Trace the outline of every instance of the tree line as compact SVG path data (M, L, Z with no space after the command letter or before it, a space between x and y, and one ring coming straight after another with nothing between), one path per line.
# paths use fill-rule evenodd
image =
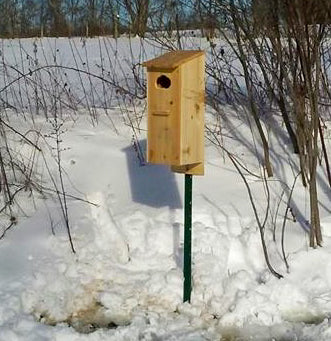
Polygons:
M196 15L193 2L184 0L67 0L0 0L0 12L2 16L0 23L0 37L8 38L42 36L87 36L110 35L116 37L122 33L128 33L134 35L144 36L148 30L159 29L170 30L176 28L184 29L193 27Z

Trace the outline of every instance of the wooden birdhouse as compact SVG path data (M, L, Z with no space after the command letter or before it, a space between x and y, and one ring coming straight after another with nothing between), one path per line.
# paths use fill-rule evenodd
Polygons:
M203 175L204 169L204 102L205 92L204 69L204 51L172 51L142 64L147 67L148 93L148 121L147 158L149 162L154 163L171 165L173 171L196 175Z

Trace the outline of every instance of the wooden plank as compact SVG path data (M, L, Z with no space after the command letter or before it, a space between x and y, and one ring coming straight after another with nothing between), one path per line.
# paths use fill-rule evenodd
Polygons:
M147 161L153 163L167 164L169 165L173 164L177 165L181 164L180 155L180 96L179 98L181 81L180 78L180 71L177 69L169 73L157 72L148 72L148 120ZM169 88L164 88L158 85L158 79L162 76L168 77L171 83Z
M200 163L193 164L189 165L179 166L172 165L171 168L172 171L178 173L194 175L204 175L204 163L202 162Z
M182 154L181 161L183 165L197 163L202 163L204 160L204 104L205 89L204 70L204 55L200 55L200 56L184 64L180 67L182 76L181 97L181 111L182 115L181 124L181 152Z
M159 69L167 70L168 69L172 70L189 61L204 54L204 51L188 50L181 50L179 51L173 51L169 52L151 60L144 62L143 66L147 67L147 71L155 71Z

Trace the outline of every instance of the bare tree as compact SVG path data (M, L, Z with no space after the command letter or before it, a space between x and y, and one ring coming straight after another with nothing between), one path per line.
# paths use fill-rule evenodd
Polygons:
M1 19L0 26L0 30L4 36L10 37L14 37L18 35L19 33L19 1L17 0L1 0L0 3L0 13L2 14Z
M34 0L27 0L23 2L22 3L20 10L20 31L19 33L21 37L36 35L38 34L39 28L37 25L38 12L41 8L38 8L38 3Z
M149 9L149 0L123 0L124 7L127 12L130 22L130 31L133 35L137 35L143 37L145 35L147 28L147 24Z
M51 31L53 35L60 36L66 36L68 32L67 28L67 24L66 20L65 15L63 12L63 1L61 0L48 0L48 8L50 16L51 22Z
M65 5L65 10L68 17L69 18L68 23L68 27L69 35L76 35L80 33L81 24L79 18L80 20L82 8L82 4L80 0L66 0Z
M259 104L257 96L259 86L263 92L265 88L270 96L270 108L278 109L281 114L294 150L299 156L300 165L303 184L309 188L310 200L310 246L315 247L322 244L318 203L317 182L317 171L319 151L319 137L323 141L320 112L321 92L324 80L328 78L321 64L321 47L326 36L326 23L331 22L330 2L311 0L304 3L298 0L273 0L269 2L256 0L251 4L245 1L238 1L230 0L230 2L218 1L224 12L228 12L231 19L230 28L234 35L236 44L232 43L232 37L225 31L224 35L241 64L245 81L249 106L260 135L264 148L266 166L269 148L259 122ZM327 155L325 151L325 160L328 166ZM252 8L253 16L250 15Z
M241 33L242 27L241 23L245 22L245 19L241 17L239 13L246 9L245 8L239 12L235 6L232 0L230 6L231 17L233 21L233 25L236 39L237 47L237 55L239 59L244 72L244 76L247 92L250 110L255 123L259 133L263 147L264 155L264 159L266 170L269 177L273 175L270 159L269 148L268 142L263 129L260 119L259 120L258 108L255 102L254 97L253 80L250 74L249 68L251 67L248 59L247 54L244 49L244 44Z
M319 150L318 136L324 142L320 122L320 94L323 77L321 65L321 48L326 32L326 23L331 21L330 2L310 0L304 3L297 0L290 1L286 0L274 0L268 4L259 0L255 0L254 7L258 33L264 32L272 44L270 52L274 54L276 61L273 68L269 65L268 69L273 75L275 91L280 94L279 109L284 112L286 97L290 98L292 110L292 115L296 130L295 140L288 128L288 130L296 151L299 155L302 180L304 185L309 187L310 199L310 221L311 225L310 236L310 245L314 247L322 244L318 203L317 184L317 170ZM289 120L284 119L285 124L289 126ZM328 162L326 152L325 157L328 167Z
M119 30L119 6L117 1L113 0L108 0L108 6L112 20L112 33L114 38L116 39L118 38Z
M288 20L288 31L289 35L294 37L294 40L289 41L289 48L297 53L300 67L295 78L293 76L293 88L292 90L294 107L298 121L297 128L299 139L300 158L305 160L302 163L303 171L306 175L309 188L310 198L310 218L311 222L310 241L310 246L314 247L322 244L322 238L319 213L317 187L317 171L319 148L318 142L320 113L318 104L320 95L321 83L321 62L320 49L322 41L325 35L325 24L317 24L321 18L312 15L301 2L295 0L288 4L289 15Z

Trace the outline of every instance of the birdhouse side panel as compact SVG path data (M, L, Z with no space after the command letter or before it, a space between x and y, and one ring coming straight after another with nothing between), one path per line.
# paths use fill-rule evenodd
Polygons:
M180 101L179 94L180 74L178 69L173 70L148 71L148 122L147 155L148 162L161 164L176 165L180 165Z
M182 164L192 164L199 163L204 161L204 105L205 91L204 68L204 54L186 63L181 66L182 81L181 96L181 110L182 114L181 127L181 142Z

